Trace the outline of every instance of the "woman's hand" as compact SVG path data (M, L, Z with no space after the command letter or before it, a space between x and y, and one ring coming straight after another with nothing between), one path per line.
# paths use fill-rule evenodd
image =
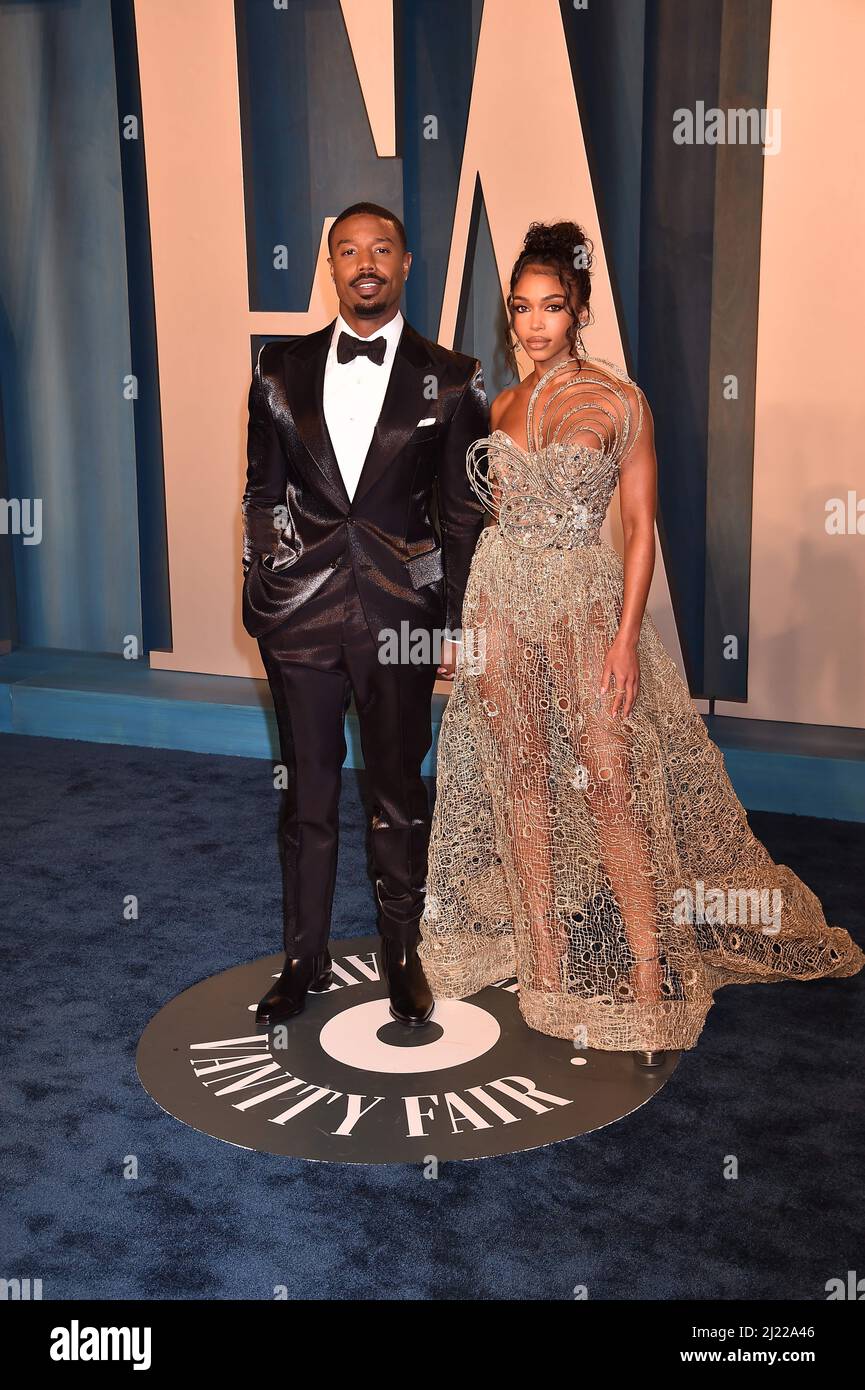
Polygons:
M442 645L442 663L436 667L436 674L438 678L448 681L454 681L459 649L458 644L448 639L444 639Z
M614 676L615 692L611 710L612 715L615 719L621 709L623 718L628 718L638 694L640 676L636 642L618 635L611 646L606 657L602 678L600 693L606 694L610 684L610 679Z

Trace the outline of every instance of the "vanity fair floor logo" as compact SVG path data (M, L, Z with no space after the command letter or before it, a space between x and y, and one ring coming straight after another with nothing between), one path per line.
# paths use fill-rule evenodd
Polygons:
M638 1069L631 1054L582 1049L530 1029L519 1014L515 982L503 981L466 1000L438 1000L430 1025L414 1031L390 1019L386 990L379 976L378 937L331 941L335 982L327 993L310 995L304 1011L271 1037L254 1026L255 1005L283 964L281 954L241 966L193 986L164 1007L146 1028L137 1051L137 1071L146 1090L172 1116L208 1135L253 1150L319 1160L367 1164L473 1159L530 1149L583 1134L615 1121L645 1103L667 1081L679 1057L674 1052L657 1071Z

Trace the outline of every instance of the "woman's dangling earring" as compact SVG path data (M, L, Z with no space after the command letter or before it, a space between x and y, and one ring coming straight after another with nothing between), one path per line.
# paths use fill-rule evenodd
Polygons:
M578 319L576 331L576 339L575 343L578 355L587 355L584 343L581 334L581 328L586 325L586 321Z

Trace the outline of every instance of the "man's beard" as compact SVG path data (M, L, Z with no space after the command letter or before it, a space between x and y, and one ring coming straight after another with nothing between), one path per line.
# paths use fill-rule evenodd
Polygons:
M382 313L388 307L385 301L379 300L372 301L366 300L362 300L353 307L354 313L359 317L373 317Z

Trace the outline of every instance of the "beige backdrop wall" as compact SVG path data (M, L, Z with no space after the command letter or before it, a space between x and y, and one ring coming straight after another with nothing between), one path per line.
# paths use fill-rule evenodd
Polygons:
M767 106L781 110L782 152L765 160L759 307L749 657L748 704L717 703L716 712L765 719L859 727L865 725L863 598L865 591L865 537L826 533L826 506L835 497L847 501L850 490L865 508L865 396L861 339L865 308L862 249L865 244L865 188L856 173L861 157L861 60L865 47L865 4L860 0L826 0L817 9L796 0L776 0L772 7Z

